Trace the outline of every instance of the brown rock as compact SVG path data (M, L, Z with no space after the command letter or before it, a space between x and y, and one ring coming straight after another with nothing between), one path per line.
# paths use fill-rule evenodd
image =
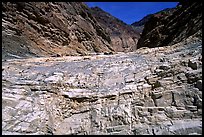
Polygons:
M92 15L90 10L85 4L81 2L77 3L67 3L63 2L55 3L50 2L46 3L43 2L39 3L34 2L26 3L10 3L2 3L3 10L3 16L2 20L4 25L3 38L3 58L8 56L12 58L16 56L11 56L8 52L12 54L16 55L20 57L25 56L50 56L58 54L61 55L84 55L88 53L95 52L109 52L114 51L110 44L110 38L104 29L103 29ZM14 34L9 36L8 32L12 30ZM20 48L21 43L26 46Z
M202 4L201 2L192 2L188 3L183 3L175 8L171 9L165 10L162 12L157 13L150 17L150 18L145 25L141 37L138 42L138 48L145 47L151 47L149 48L171 45L180 42L190 36L197 33L200 37L201 33L200 34L199 30L201 31L202 26L202 22L201 20L202 14L201 10Z
M91 12L96 19L102 27L105 31L106 30L110 37L111 43L111 47L113 47L114 51L120 52L123 51L127 52L131 51L135 51L137 47L137 43L139 38L140 38L140 35L138 31L132 28L132 26L128 25L122 21L114 17L108 13L104 11L98 7L93 7L92 9L91 7Z

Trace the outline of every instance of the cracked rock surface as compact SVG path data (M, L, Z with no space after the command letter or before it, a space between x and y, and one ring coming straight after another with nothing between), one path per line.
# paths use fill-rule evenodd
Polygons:
M76 56L70 57L56 57L20 59L12 59L2 62L2 134L51 134L75 134L79 135L90 134L116 135L123 134L137 135L141 134L156 135L169 134L167 135L178 134L186 135L193 134L202 134L202 42L197 39L190 38L185 41L171 46L152 48L141 48L135 52L125 53L120 53L113 55Z

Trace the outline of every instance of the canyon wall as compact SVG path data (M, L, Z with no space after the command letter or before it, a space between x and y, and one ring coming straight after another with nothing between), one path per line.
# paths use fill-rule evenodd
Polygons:
M202 2L183 2L178 5L175 9L158 13L153 15L146 23L143 31L141 37L138 42L138 48L145 47L158 47L170 45L180 42L193 35L197 35L202 38L202 31L201 33L202 25Z
M84 4L80 2L47 2L49 3L41 2L2 2L2 43L3 57L34 56L51 56L74 55L85 55L89 53L102 52L109 52L114 50L110 46L111 39L107 33L103 29L92 15L89 8Z
M139 41L138 50L134 51L135 45L133 38L138 35L127 25L110 16L108 18L116 24L104 23L95 15L89 10L101 10L96 8L90 9L82 3L50 3L9 3L2 3L2 52L5 59L2 63L2 134L33 135L91 135L95 134L110 135L202 135L202 35L201 28L202 24L201 15L201 3L182 3L177 8L152 15L145 24L143 33ZM127 48L123 48L123 44L118 44L118 50L112 43L120 37L119 43L133 43L131 44L126 44ZM95 55L91 53L105 52L110 53L117 51L133 51L135 52L121 52L110 55L101 54ZM97 11L105 17L109 15L101 11ZM33 57L34 55L41 58L21 58L24 57ZM68 55L85 55L83 56L66 56ZM122 35L127 33L126 37Z
M114 17L110 14L104 11L98 7L92 7L91 10L93 15L99 23L109 35L111 39L111 46L113 47L114 51L121 52L126 52L135 51L137 48L137 44L138 40L140 37L139 31L134 27L125 23L122 21Z

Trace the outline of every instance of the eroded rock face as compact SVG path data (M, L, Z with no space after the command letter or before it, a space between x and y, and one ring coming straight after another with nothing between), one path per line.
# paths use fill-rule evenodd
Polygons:
M182 42L174 45L165 47L140 49L135 52L129 53L123 53L112 55L80 56L64 57L37 58L8 60L2 64L2 134L75 134L79 135L84 134L99 134L112 135L125 134L136 135L141 134L156 135L169 134L167 135L178 134L186 135L191 134L202 134L202 89L200 87L202 76L202 61L196 70L187 65L189 60L194 59L194 62L199 62L202 55L202 41L196 38L186 39L187 43Z
M84 55L95 52L110 52L114 50L110 46L110 38L109 36L92 15L89 8L84 4L80 2L17 2L2 2L2 44L3 58L16 58L36 56L51 56L74 55Z
M138 42L138 48L145 47L149 47L151 48L156 47L160 47L174 44L180 42L184 40L190 36L195 35L202 37L202 31L201 33L202 23L202 2L183 2L174 9L168 11L160 12L156 14L153 14L147 22L144 27L141 37Z
M139 33L143 33L142 32L144 28L144 26L149 19L151 18L152 14L150 14L144 17L139 21L132 23L131 25L135 27L138 32L139 30Z
M173 12L175 9L173 8L167 8L163 10L158 12L153 14L149 14L142 18L142 19L131 24L132 27L133 25L135 29L140 33L142 33L144 28L144 26L149 20L153 15L154 17L154 14L156 15L157 14L161 14Z
M135 51L137 48L137 44L138 40L140 37L140 32L130 25L129 25L114 17L108 13L102 10L102 9L98 7L94 7L90 9L93 15L106 32L108 33L111 39L111 47L113 47L114 51L121 52L128 52Z

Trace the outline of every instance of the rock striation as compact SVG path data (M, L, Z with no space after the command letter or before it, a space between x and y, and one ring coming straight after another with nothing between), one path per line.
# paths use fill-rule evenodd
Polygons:
M25 3L17 2L13 3L9 2L2 2L2 55L4 59L2 63L2 135L9 135L13 134L22 135L96 135L100 134L105 135L202 135L202 51L201 28L202 24L201 17L201 3L192 2L182 3L177 8L152 15L144 27L144 30L139 41L139 49L133 52L119 52L116 54L110 55L112 51L130 51L134 50L134 42L125 48L123 44L118 44L118 49L112 46L115 38L120 37L124 40L123 34L127 34L126 42L133 38L134 35L129 27L111 16L107 17L122 29L114 29L114 24L100 22L108 15L99 9L90 9L82 3L57 2L41 3L29 2ZM98 16L92 14L93 10L99 10L99 15L103 15L101 20ZM106 52L108 55L104 54L91 54L98 52ZM65 55L85 55L83 56L63 56ZM132 32L127 33L126 29ZM117 35L113 36L116 31Z
M173 135L178 134L183 135L202 134L202 90L201 86L202 82L202 41L198 38L192 37L183 42L171 46L151 48L141 48L135 52L123 53L112 55L79 56L55 57L47 57L24 59L11 59L3 62L2 67L2 134L11 134L28 135L32 134L53 135L60 134L75 135L99 134L108 135L119 135L123 134L130 135Z
M111 40L109 35L106 32L99 24L90 12L90 10L84 3L80 2L47 2L49 3L41 2L2 2L2 48L3 58L16 58L38 56L52 56L81 55L85 55L90 53L103 52L109 52L114 50L110 45Z
M145 25L141 37L138 42L138 48L145 47L151 47L149 48L156 47L160 47L175 44L184 40L190 36L195 35L202 37L202 31L201 33L202 23L202 2L184 2L179 4L176 8L169 10L157 13L158 14L153 14L146 24Z

